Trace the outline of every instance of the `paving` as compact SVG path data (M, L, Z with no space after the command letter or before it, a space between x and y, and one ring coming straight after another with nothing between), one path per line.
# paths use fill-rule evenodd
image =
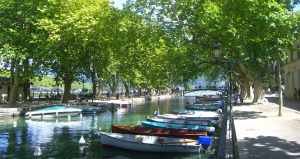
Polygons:
M256 105L251 104L251 101L246 100L243 105L238 104L233 106L233 114L237 136L240 158L243 159L300 159L300 101L295 101L294 99L284 98L283 101L282 116L278 116L279 112L279 97L275 95L266 95L267 103Z

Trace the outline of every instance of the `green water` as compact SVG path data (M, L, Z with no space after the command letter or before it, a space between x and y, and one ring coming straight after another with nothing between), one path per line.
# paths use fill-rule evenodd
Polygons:
M13 117L0 117L0 158L34 158L33 154L39 144L43 155L37 158L112 158L118 156L122 156L130 158L143 159L164 159L168 158L172 159L193 158L199 158L199 154L181 153L158 153L138 152L113 148L101 148L101 143L99 139L99 130L110 132L110 124L117 124L136 125L139 120L144 121L146 116L153 117L154 111L159 110L160 114L169 113L176 108L184 108L184 103L193 101L196 99L191 97L187 98L181 97L165 99L160 100L138 102L131 108L123 108L116 111L109 111L98 114L83 114L82 117L78 116L69 118L55 118L47 120L27 119L23 116ZM77 143L83 135L86 142L85 146ZM202 155L202 158L207 158L208 155Z

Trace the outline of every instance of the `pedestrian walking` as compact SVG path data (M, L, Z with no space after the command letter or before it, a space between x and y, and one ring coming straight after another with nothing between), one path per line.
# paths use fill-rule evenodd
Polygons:
M61 102L63 99L63 92L61 95Z
M295 100L297 100L297 89L295 88L293 93L294 95Z
M47 92L45 98L46 96L46 102L49 102L49 94Z
M239 96L241 105L243 105L243 100L244 96L242 92L239 94Z
M237 106L238 95L237 91L235 91L234 96L235 103Z

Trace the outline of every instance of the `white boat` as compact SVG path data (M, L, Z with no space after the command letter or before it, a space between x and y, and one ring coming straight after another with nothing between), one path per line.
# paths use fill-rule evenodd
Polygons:
M170 114L156 115L156 118L163 119L177 119L194 120L218 120L220 116L216 113L208 112L206 113L204 113L192 115L180 115Z
M100 132L101 143L104 148L106 146L111 147L115 147L123 149L131 150L135 151L154 152L177 152L184 153L182 152L190 153L192 152L199 153L199 149L201 148L201 145L198 140L187 139L173 138L166 137L150 136L139 135L123 134L116 133Z
M150 118L146 118L147 121L152 122L168 123L175 124L193 125L200 125L207 126L211 121L206 120L200 121L202 120L192 120L176 119L164 119Z
M69 108L62 106L55 106L53 107L49 107L42 109L34 111L32 111L25 113L25 117L32 118L48 118L59 117L72 116L77 115L82 111L81 109L73 108Z

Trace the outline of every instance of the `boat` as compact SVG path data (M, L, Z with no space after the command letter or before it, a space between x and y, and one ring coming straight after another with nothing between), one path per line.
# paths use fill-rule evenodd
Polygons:
M204 120L203 121L197 120L192 120L176 119L166 119L150 118L146 118L146 121L152 122L167 123L177 124L192 125L201 125L205 126L210 125L208 124L212 121L208 120L210 121Z
M202 112L201 114L187 115L182 115L170 114L156 115L156 118L163 119L177 119L194 120L209 120L207 121L213 120L217 120L219 119L219 115L217 113L207 112Z
M92 114L96 113L100 113L106 111L105 109L101 109L101 107L94 106L88 105L83 105L77 106L71 105L67 105L68 107L73 108L77 108L82 110L81 113L83 114L87 114L92 113Z
M182 138L191 139L198 139L200 135L201 136L207 136L207 132L203 130L195 130L181 129L177 129L157 128L153 128L137 126L121 125L116 124L112 124L111 127L112 132L115 133L129 134L142 135L148 135L166 137Z
M184 109L175 109L170 112L173 114L178 114L182 115L193 114L198 114L202 112L215 112L215 113L218 111L206 110L198 110Z
M218 111L203 110L197 110L183 109L174 109L176 110L172 110L171 113L174 114L186 115L201 114L203 112L216 112Z
M177 129L181 129L198 130L204 130L205 128L205 126L197 125L190 125L180 124L164 123L154 122L142 121L141 123L143 127L154 128L160 128Z
M187 106L218 106L223 107L224 105L224 103L220 102L210 102L198 101L193 102L195 103L191 103L187 102L186 105Z
M112 100L108 101L116 105L117 106L121 107L122 108L131 108L132 104L128 102L117 100Z
M216 111L221 108L218 106L185 106L186 109L197 110L205 110Z
M82 110L80 109L67 107L61 106L55 106L53 107L48 107L43 109L32 111L25 113L25 117L32 118L47 118L60 117L71 116L78 115Z
M124 134L116 133L100 132L101 143L103 147L115 147L134 151L153 152L170 152L191 153L191 152L195 153L199 153L199 151L202 146L199 142L198 140L187 139L175 138L164 137L139 135Z
M104 102L100 101L101 102L95 102L89 103L90 106L99 107L103 109L109 110L108 109L114 110L119 108L119 107L112 103L108 102Z

